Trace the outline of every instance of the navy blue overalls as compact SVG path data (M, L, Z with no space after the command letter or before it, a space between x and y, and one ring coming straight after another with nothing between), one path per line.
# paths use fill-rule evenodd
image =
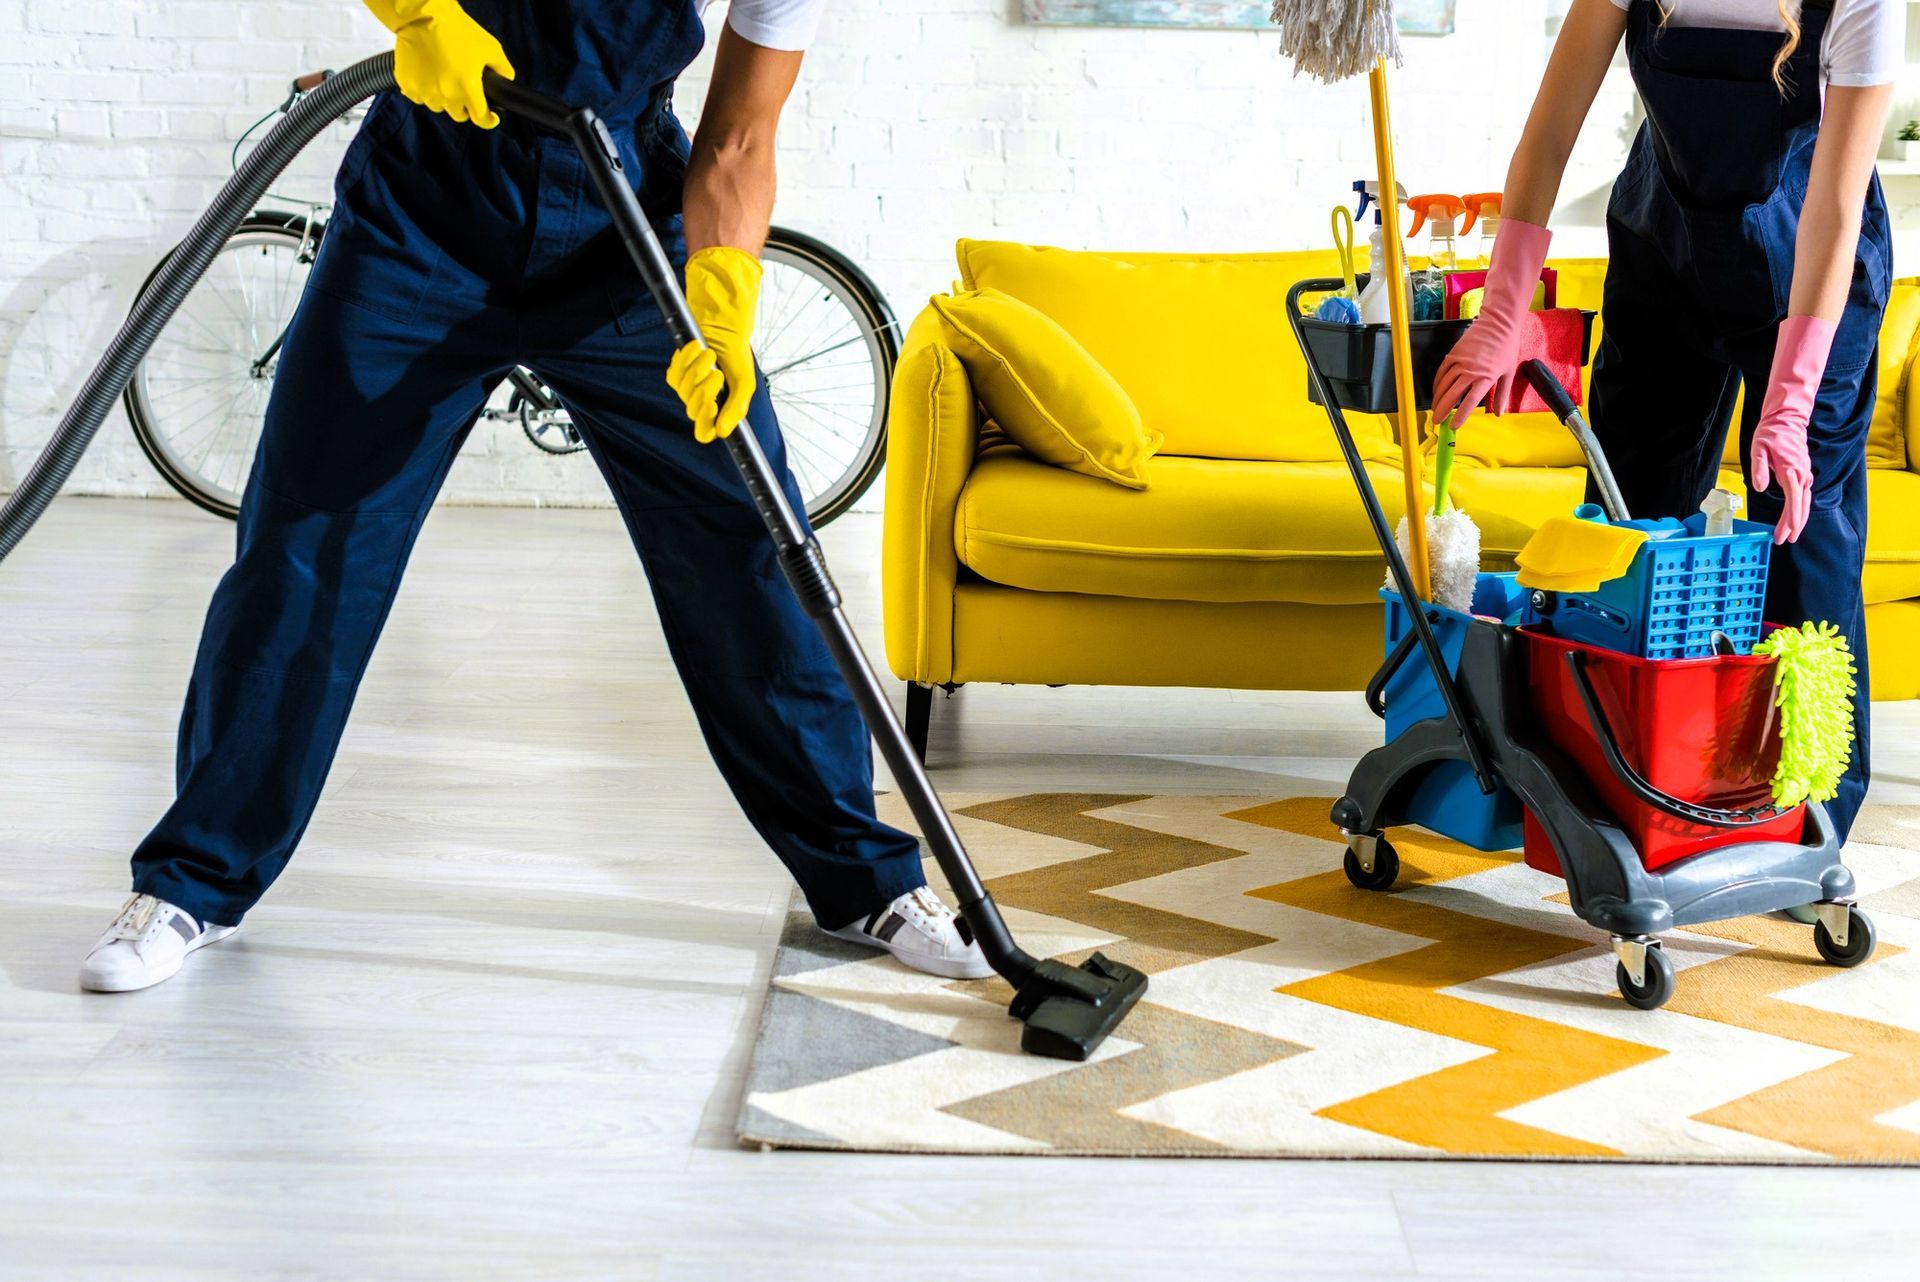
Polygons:
M285 345L238 524L237 557L211 602L180 728L176 801L134 854L134 885L214 924L236 924L286 865L314 809L357 689L423 518L488 394L516 362L532 368L562 399L609 483L646 570L668 642L711 752L752 824L792 871L822 924L837 928L925 882L914 839L874 819L869 735L813 625L793 600L772 547L724 449L696 444L683 408L663 378L673 344L568 143L511 119L486 132L386 94L376 99L337 176L335 210ZM679 205L689 145L667 102L674 79L699 51L705 37L695 0L467 0L471 15L500 39L523 85L599 112L620 142L627 173L671 255L685 259ZM763 385L746 419L776 468L786 473L782 440Z
M1820 122L1820 52L1832 0L1804 0L1801 43L1785 65L1785 96L1770 76L1780 33L1661 25L1652 0L1637 0L1628 12L1630 70L1648 111L1607 209L1610 255L1603 302L1604 331L1591 381L1593 423L1633 516L1688 515L1714 487L1733 405L1745 381L1740 450L1744 467L1768 382L1777 328L1787 314L1798 224ZM1846 635L1859 669L1852 765L1828 808L1843 839L1861 803L1868 779L1868 683L1861 586L1866 530L1866 438L1875 403L1878 336L1890 286L1890 225L1877 174L1869 190L1850 291L1807 430L1814 488L1810 520L1797 542L1774 548L1764 617L1779 624L1830 621ZM1773 525L1783 506L1777 487L1749 499L1751 519Z

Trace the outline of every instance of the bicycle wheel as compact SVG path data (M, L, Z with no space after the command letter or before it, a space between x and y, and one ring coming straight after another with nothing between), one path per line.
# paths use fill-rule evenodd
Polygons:
M130 381L123 400L140 446L162 475L185 499L228 519L235 517L258 443L281 339L299 301L324 227L298 215L256 211L236 230L160 335Z
M805 501L808 517L815 526L822 526L849 508L872 483L883 464L890 384L898 352L897 324L883 296L859 268L833 248L805 234L772 227L763 253L764 277L753 345L787 445L788 462Z

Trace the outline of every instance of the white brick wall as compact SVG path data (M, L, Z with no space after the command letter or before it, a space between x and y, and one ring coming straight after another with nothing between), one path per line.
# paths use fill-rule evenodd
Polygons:
M1327 238L1327 211L1373 163L1363 82L1329 88L1292 77L1268 32L1050 28L1021 25L1011 0L835 0L783 126L780 221L827 238L867 265L904 320L952 279L955 237L991 236L1083 247L1232 250L1317 245ZM154 260L187 226L226 174L231 139L280 98L291 75L321 65L341 66L384 42L385 34L354 0L16 0L0 9L0 490L29 463ZM1410 189L1477 190L1498 187L1544 60L1546 0L1460 0L1456 35L1407 41L1408 65L1392 79L1400 170ZM564 503L604 501L604 490L585 456L544 457L504 426L482 426L448 483L450 501ZM1624 149L1631 100L1621 71L1604 90L1568 178L1556 244L1572 252L1598 250L1605 189ZM117 410L74 481L87 492L164 492ZM321 195L345 138L330 136L280 188ZM705 86L705 59L683 80L679 103L691 124Z

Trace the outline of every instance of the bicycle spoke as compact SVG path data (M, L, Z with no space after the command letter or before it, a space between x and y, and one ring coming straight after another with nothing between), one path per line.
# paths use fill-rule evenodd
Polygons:
M812 281L800 273L800 279L796 280L796 275L785 268L776 272L777 298L775 307L769 310L766 326L769 346L790 321L792 312L799 304L799 300L811 293Z
M796 345L804 348L815 344L822 324L832 324L839 318L816 311L811 305L814 300L810 299L808 308L796 312L786 321L783 331L790 329L804 317L808 318L807 327L797 331L804 341L796 341ZM780 334L776 334L770 338L768 346L778 351Z
M783 319L778 329L773 330L766 339L766 346L771 347L775 346L786 331L800 316L805 314L804 309L795 309ZM811 301L813 291L809 290L807 297Z
M809 430L785 432L790 442L803 440L812 449L826 456L828 447L818 438L822 434L844 444L858 444L843 433L837 431L811 413L798 407L788 407L792 411L786 421Z
M775 368L764 371L765 377L770 380L776 376L797 370L816 372L823 369L852 368L872 369L871 359L831 363L823 366L812 366L811 362L855 343L864 341L866 336L862 334L804 357L794 358Z
M244 313L244 322L247 328L248 346L250 350L258 350L257 309L247 285L246 269L238 256L229 260Z

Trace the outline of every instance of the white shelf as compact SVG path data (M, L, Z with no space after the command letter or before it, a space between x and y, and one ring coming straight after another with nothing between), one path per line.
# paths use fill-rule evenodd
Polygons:
M1920 177L1920 160L1904 160L1883 158L1876 161L1879 174L1884 178L1911 178Z

